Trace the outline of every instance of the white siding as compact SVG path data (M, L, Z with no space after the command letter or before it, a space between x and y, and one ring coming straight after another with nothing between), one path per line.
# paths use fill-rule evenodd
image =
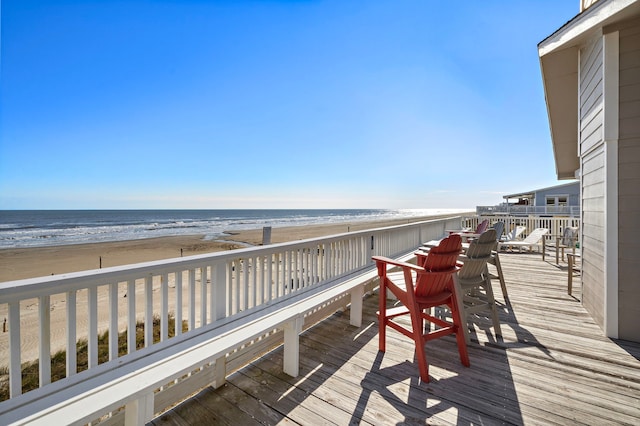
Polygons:
M604 263L605 197L605 160L603 140L603 37L599 35L580 49L579 90L579 145L582 176L582 230L583 270L582 282L583 286L583 304L599 325L604 326L605 286Z
M604 297L605 292L604 285L605 281L604 272L604 241L605 217L604 208L605 200L604 196L605 190L604 180L605 172L604 166L605 162L603 144L597 149L592 151L586 156L581 159L583 175L582 212L582 230L583 274L582 278L583 290L583 304L600 326L604 327L604 308L605 304Z
M619 213L619 281L618 285L619 297L619 337L627 340L640 341L640 284L637 266L640 249L640 111L640 20L629 21L620 31L620 66L619 165L618 171Z
M586 153L595 146L602 143L603 109L603 48L602 37L597 37L586 46L580 50L580 78L579 85L580 97L579 114L580 120L579 124L580 130L580 153Z

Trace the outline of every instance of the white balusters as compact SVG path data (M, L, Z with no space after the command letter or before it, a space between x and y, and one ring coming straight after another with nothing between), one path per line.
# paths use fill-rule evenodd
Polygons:
M95 368L98 364L98 338L97 334L98 330L98 311L97 290L97 286L90 286L87 293L88 323L87 339L88 347L88 368Z
M227 282L227 264L218 262L211 266L211 270L212 292L211 290L212 304L212 318L215 320L219 320L225 318L227 314L226 310L228 297L227 292L228 287Z
M9 304L9 309L8 313L9 319L9 363L10 385L10 397L12 398L21 394L22 390L21 364L20 313L20 301L11 301Z
M182 334L183 307L183 287L182 285L183 271L180 270L175 273L175 292L176 296L175 325L175 336Z
M109 360L115 360L118 356L118 330L119 332L118 323L118 291L119 285L118 281L113 283L109 284Z
M39 353L39 386L42 387L51 382L51 370L50 321L50 296L39 296Z
M166 272L161 275L161 302L160 325L160 341L164 341L168 339L169 327L169 307L168 274Z
M136 286L135 279L132 279L127 282L127 302L128 306L127 325L127 349L128 353L132 353L136 351L136 341L137 343L136 334Z
M188 274L188 289L189 295L188 310L189 308L188 317L188 330L190 331L195 328L195 318L196 304L196 300L195 293L196 295L195 282L196 281L195 274L195 269L189 269Z
M144 347L148 347L153 344L153 279L152 275L148 274L145 278L144 294L145 306L144 329Z
M77 354L76 347L77 337L76 320L77 316L76 313L77 306L76 302L77 290L72 290L67 292L66 309L66 339L67 337L66 346L66 376L69 377L77 373Z
M142 265L130 265L56 277L44 277L0 291L0 302L8 305L10 391L12 397L21 393L21 341L20 316L26 300L38 298L40 386L46 386L51 382L50 360L52 351L56 350L51 329L53 315L66 315L66 361L67 377L76 374L78 367L76 344L79 338L88 338L89 369L98 365L98 334L108 330L109 361L119 358L118 331L125 326L127 331L127 354L133 354L137 349L136 327L138 319L143 321L145 347L154 346L154 317L160 317L160 341L167 341L170 333L168 318L172 314L175 319L175 335L182 335L182 323L185 319L190 331L278 300L282 300L301 291L326 283L370 265L372 254L392 256L417 248L424 236L440 234L445 227L452 228L450 220L358 232L317 239L258 247L234 252L225 252L159 261ZM356 313L362 296L361 288L351 294ZM50 312L59 300L66 302L66 311ZM290 338L299 332L299 324L291 324ZM32 286L41 284L43 291L33 290ZM85 332L83 319L86 312L88 322ZM82 317L76 312L79 304L81 308ZM352 323L357 324L361 319L354 317Z

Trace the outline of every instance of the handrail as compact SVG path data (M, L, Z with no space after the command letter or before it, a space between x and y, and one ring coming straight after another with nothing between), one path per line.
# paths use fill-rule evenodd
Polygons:
M530 232L537 228L545 228L549 230L549 236L560 235L565 227L580 227L580 217L554 216L547 217L545 216L516 216L512 215L508 216L480 215L478 216L464 216L462 219L462 226L466 228L475 229L479 222L485 219L489 219L489 226L493 226L494 222L501 221L505 224L504 230L505 234L516 226L525 226L526 228L520 238L525 238Z
M316 287L337 283L373 265L372 255L398 257L411 252L425 241L443 236L446 229L460 227L461 217L453 217L347 233L325 237L115 267L0 283L0 315L8 315L8 333L0 334L0 359L5 360L9 375L10 399L20 395L22 387L21 362L32 359L39 359L39 387L45 387L51 384L50 360L52 352L66 348L66 379L77 373L76 343L79 338L88 339L88 370L98 367L98 334L109 330L109 361L100 365L116 362L120 364L136 358L136 324L143 324L145 352L152 351L154 346L169 339L169 315L175 316L175 337L182 335L182 321L187 323L188 333L258 311L274 303L288 300ZM118 354L118 333L127 330L126 355ZM21 332L21 323L37 323L38 337ZM160 322L160 338L153 338L153 320ZM31 352L24 350L29 346L37 348ZM37 344L26 344L37 340Z
M497 205L493 206L476 206L476 214L479 215L496 214L500 215L504 214L509 215L568 215L574 217L580 217L580 206L541 206L519 205Z

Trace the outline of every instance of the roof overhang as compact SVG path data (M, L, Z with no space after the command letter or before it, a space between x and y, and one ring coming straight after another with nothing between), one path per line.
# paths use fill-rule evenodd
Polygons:
M579 47L589 39L602 32L604 27L634 17L640 13L640 0L600 0L570 21L538 45L540 62L556 166L557 179L574 179L579 168L578 135L578 89Z
M517 198L533 198L536 193L543 192L547 192L551 190L555 190L560 191L565 188L576 185L580 183L576 181L574 182L566 183L543 188L541 188L529 191L505 195L503 197L504 199Z
M520 194L516 194L508 195L503 196L503 199L508 200L514 198L522 199L523 198L533 199L535 197L535 193L524 193Z

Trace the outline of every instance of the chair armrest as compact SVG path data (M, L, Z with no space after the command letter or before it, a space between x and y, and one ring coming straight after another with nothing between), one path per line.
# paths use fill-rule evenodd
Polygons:
M407 262L399 261L394 260L383 256L373 256L372 258L379 266L382 264L390 265L417 271L421 271L423 272L426 270L422 267Z
M471 228L465 228L463 229L456 229L458 230L447 229L444 231L450 234L455 233L468 232L472 231Z

